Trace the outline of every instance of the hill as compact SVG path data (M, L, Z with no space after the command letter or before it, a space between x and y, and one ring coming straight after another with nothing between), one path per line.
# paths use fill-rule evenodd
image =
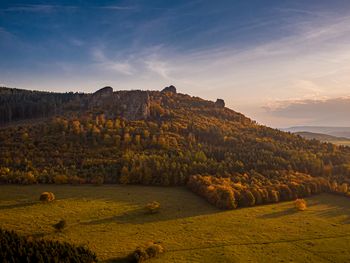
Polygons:
M336 127L318 126L296 126L288 128L282 129L284 131L296 133L294 132L308 132L315 133L324 134L337 137L343 137L349 139L350 139L350 127Z
M310 139L315 139L323 142L327 142L339 145L343 145L347 146L350 145L350 139L343 137L338 137L325 134L308 132L296 132L293 134L299 135L307 139L312 140Z
M303 139L299 136L260 125L241 114L225 107L224 101L219 99L215 102L205 100L176 92L176 87L170 86L161 91L114 91L110 86L91 94L62 94L5 89L0 92L5 111L0 116L11 116L7 114L27 105L24 111L36 114L20 114L2 121L8 123L0 129L0 182L28 184L33 183L69 183L73 184L92 183L96 184L111 183L157 185L185 185L192 177L191 189L223 208L233 208L239 205L251 205L286 200L330 190L347 192L350 173L350 148ZM52 104L56 105L54 109L44 110ZM206 176L218 177L219 181L210 179ZM30 118L39 118L32 124ZM346 183L342 189L337 186ZM208 188L208 183L214 186ZM11 124L14 119L16 125Z

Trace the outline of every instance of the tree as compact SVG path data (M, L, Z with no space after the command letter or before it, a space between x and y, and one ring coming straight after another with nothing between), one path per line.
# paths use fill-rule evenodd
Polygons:
M62 219L63 220L61 220L57 223L53 225L52 226L57 230L55 231L59 231L61 232L66 226L66 221Z

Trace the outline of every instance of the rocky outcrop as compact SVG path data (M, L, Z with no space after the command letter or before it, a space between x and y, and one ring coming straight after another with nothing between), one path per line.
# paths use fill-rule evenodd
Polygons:
M105 97L110 96L113 92L113 88L109 86L107 86L98 90L94 93L93 92L93 96L100 97Z
M177 93L176 87L172 85L169 86L164 88L161 92L164 93L166 92L171 93Z
M90 112L97 113L103 113L108 118L124 117L126 119L130 120L134 120L147 119L150 115L150 97L148 92L139 90L125 91L121 91L113 92L113 89L110 87L104 87L89 96L87 103L87 108Z
M225 103L223 99L217 99L215 103L215 106L222 108L226 107L225 106Z
M150 97L148 91L135 90L133 91L127 91L117 92L119 99L120 104L121 102L121 115L125 118L129 120L147 119L150 115Z

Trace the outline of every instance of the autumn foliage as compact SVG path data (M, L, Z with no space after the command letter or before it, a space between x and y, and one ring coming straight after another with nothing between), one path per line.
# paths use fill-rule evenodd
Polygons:
M253 178L246 175L241 175L235 174L234 176L225 178L221 177L219 178L207 175L208 176L197 175L191 176L187 185L190 189L190 190L203 197L209 202L221 209L233 209L237 207L245 207L263 204L294 200L298 198L304 197L323 192L330 192L330 184L326 179L318 177L312 177L309 175L297 173L290 173L286 172L280 175L280 182L276 181L273 185L270 180L265 183L256 183Z
M55 195L51 192L44 192L42 193L41 194L39 200L45 202L50 202L54 200L55 200Z
M307 206L307 204L305 200L303 199L296 199L294 202L295 206L297 210L302 211L306 210Z

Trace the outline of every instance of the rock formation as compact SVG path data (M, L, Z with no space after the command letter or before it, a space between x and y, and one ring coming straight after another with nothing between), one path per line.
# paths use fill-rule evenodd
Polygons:
M124 117L126 119L130 120L134 120L147 119L150 115L150 97L148 92L139 90L125 91L119 91L113 92L113 89L110 87L104 87L89 96L87 104L90 112L96 112L103 113L108 118Z
M221 108L225 107L225 103L223 99L217 99L215 103L216 106Z
M176 87L172 85L169 86L164 88L161 92L164 92L162 93L166 92L173 93L177 93Z

